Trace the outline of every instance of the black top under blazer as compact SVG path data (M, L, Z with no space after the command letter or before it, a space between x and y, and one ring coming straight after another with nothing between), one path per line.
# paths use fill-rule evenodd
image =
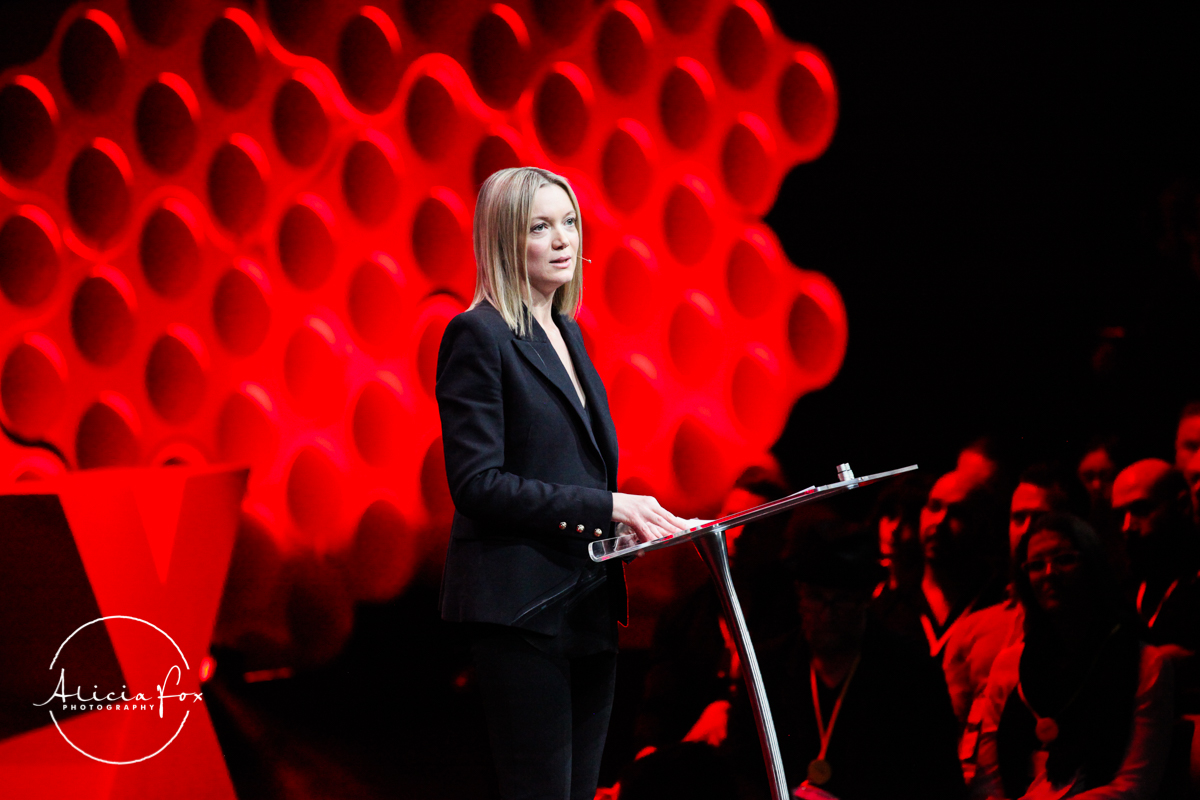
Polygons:
M554 312L553 317L564 338L589 407L583 407L563 363L537 320L525 337L517 337L494 307L484 302L450 320L438 354L436 387L449 489L456 508L445 565L440 602L442 618L451 621L498 623L552 636L560 635L570 603L600 582L607 582L613 618L628 621L623 565L617 560L596 564L586 553L590 542L613 535L612 492L616 490L618 445L603 385L588 356L577 323Z

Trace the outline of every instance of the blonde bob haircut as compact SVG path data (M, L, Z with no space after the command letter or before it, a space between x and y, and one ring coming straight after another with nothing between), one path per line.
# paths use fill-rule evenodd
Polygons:
M573 319L579 311L582 294L582 228L577 198L566 179L546 170L530 167L501 169L489 176L480 189L475 210L473 238L477 272L477 282L472 308L486 299L500 312L509 328L523 338L532 327L532 316L525 299L531 296L527 268L526 247L535 195L538 189L551 185L561 187L571 200L581 243L575 255L575 270L571 281L556 290L552 303L553 309Z

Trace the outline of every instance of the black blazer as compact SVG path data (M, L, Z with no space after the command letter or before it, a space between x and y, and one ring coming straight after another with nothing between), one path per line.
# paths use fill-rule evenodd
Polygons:
M446 328L439 350L436 387L449 489L456 508L444 571L440 604L444 620L499 623L557 636L572 600L597 582L607 581L614 616L623 623L628 619L623 567L618 560L596 565L586 553L589 542L613 535L612 493L616 488L618 446L603 385L588 356L577 324L554 311L554 317L567 346L589 406L585 410L554 347L537 320L524 338L513 333L495 308L485 302L455 317Z

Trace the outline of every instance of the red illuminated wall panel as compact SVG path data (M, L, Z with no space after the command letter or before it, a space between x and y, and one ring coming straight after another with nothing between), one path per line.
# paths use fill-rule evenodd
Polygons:
M427 557L441 552L452 509L445 484L432 375L441 332L472 296L471 219L476 188L493 169L522 164L544 165L570 178L584 207L585 307L579 322L608 392L622 445L621 478L627 490L651 492L681 514L711 513L740 469L763 458L797 397L829 382L842 362L848 328L838 291L824 276L790 265L762 218L790 167L821 155L832 136L839 102L830 69L820 52L782 37L758 2L437 2L266 2L255 14L215 3L131 1L73 5L41 59L0 75L0 412L14 434L56 444L72 467L244 461L252 470L222 635L286 643L304 619L323 632L309 648L317 659L346 634L352 601L392 597Z

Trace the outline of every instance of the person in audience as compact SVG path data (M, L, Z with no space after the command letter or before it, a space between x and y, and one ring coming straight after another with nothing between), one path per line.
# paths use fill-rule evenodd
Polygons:
M980 437L972 441L961 450L957 458L956 471L967 476L973 484L988 486L994 491L1001 492L1007 487L1006 465L1010 459L1006 455L1006 449L999 438L990 435Z
M872 591L884 577L873 532L848 533L845 526L837 523L811 529L801 538L789 562L795 573L801 629L759 648L759 661L770 702L789 790L800 784L819 788L842 800L961 798L966 794L955 752L956 726L941 672L922 647L890 633L868 619ZM766 797L766 771L748 699L743 695L735 701L723 750L728 754L742 797Z
M1093 531L1081 519L1053 513L1035 523L1016 546L1014 587L1025 613L1024 640L1004 650L995 661L985 692L978 754L978 794L991 798L1046 800L1075 796L1107 800L1149 798L1157 791L1165 769L1171 739L1173 674L1169 660L1140 640L1143 625L1117 585Z
M1087 493L1089 501L1087 520L1097 535L1119 582L1123 585L1128 581L1129 565L1123 536L1112 512L1112 487L1117 473L1129 463L1123 444L1118 437L1110 435L1091 438L1077 467L1079 482Z
M1192 502L1193 520L1200 525L1200 401L1194 401L1186 405L1182 411L1176 434L1175 445L1175 466L1184 476L1189 486Z
M1096 518L1101 514L1107 514L1111 507L1112 485L1117 473L1124 466L1119 459L1120 443L1116 437L1109 436L1093 438L1087 445L1077 467L1077 475L1080 483L1087 492L1091 507L1091 515Z
M919 533L920 512L931 487L930 481L918 473L910 473L887 483L880 491L872 518L872 528L878 531L881 562L888 572L886 583L881 583L878 590L881 594L884 589L909 595L919 591L923 570L923 557Z
M1065 478L1059 474L1054 466L1047 464L1037 464L1025 470L1020 477L1011 499L1009 522L1009 535L1010 553L1034 521L1053 511L1065 511L1068 505L1068 486Z
M1000 651L1022 640L1024 613L1010 583L1006 600L968 615L948 642L945 663L948 687L956 716L963 728L959 744L959 755L963 765L964 779L970 784L976 773L977 743L982 711L980 702L993 662ZM1065 511L1067 507L1067 479L1048 464L1036 464L1024 471L1012 496L1009 520L1009 541L1013 551L1032 525L1048 514Z
M1189 714L1200 713L1200 693L1195 654L1200 642L1200 540L1190 514L1190 500L1182 474L1164 461L1147 458L1130 465L1117 476L1113 491L1113 504L1125 533L1136 590L1136 609L1146 628L1146 639L1173 659L1179 676L1181 709Z
M874 612L889 628L925 642L931 656L944 660L946 644L964 615L1002 601L1005 597L1007 550L1003 508L980 472L964 473L957 470L944 475L935 482L920 513L919 530L924 560L920 591L908 594L883 589L874 605Z

